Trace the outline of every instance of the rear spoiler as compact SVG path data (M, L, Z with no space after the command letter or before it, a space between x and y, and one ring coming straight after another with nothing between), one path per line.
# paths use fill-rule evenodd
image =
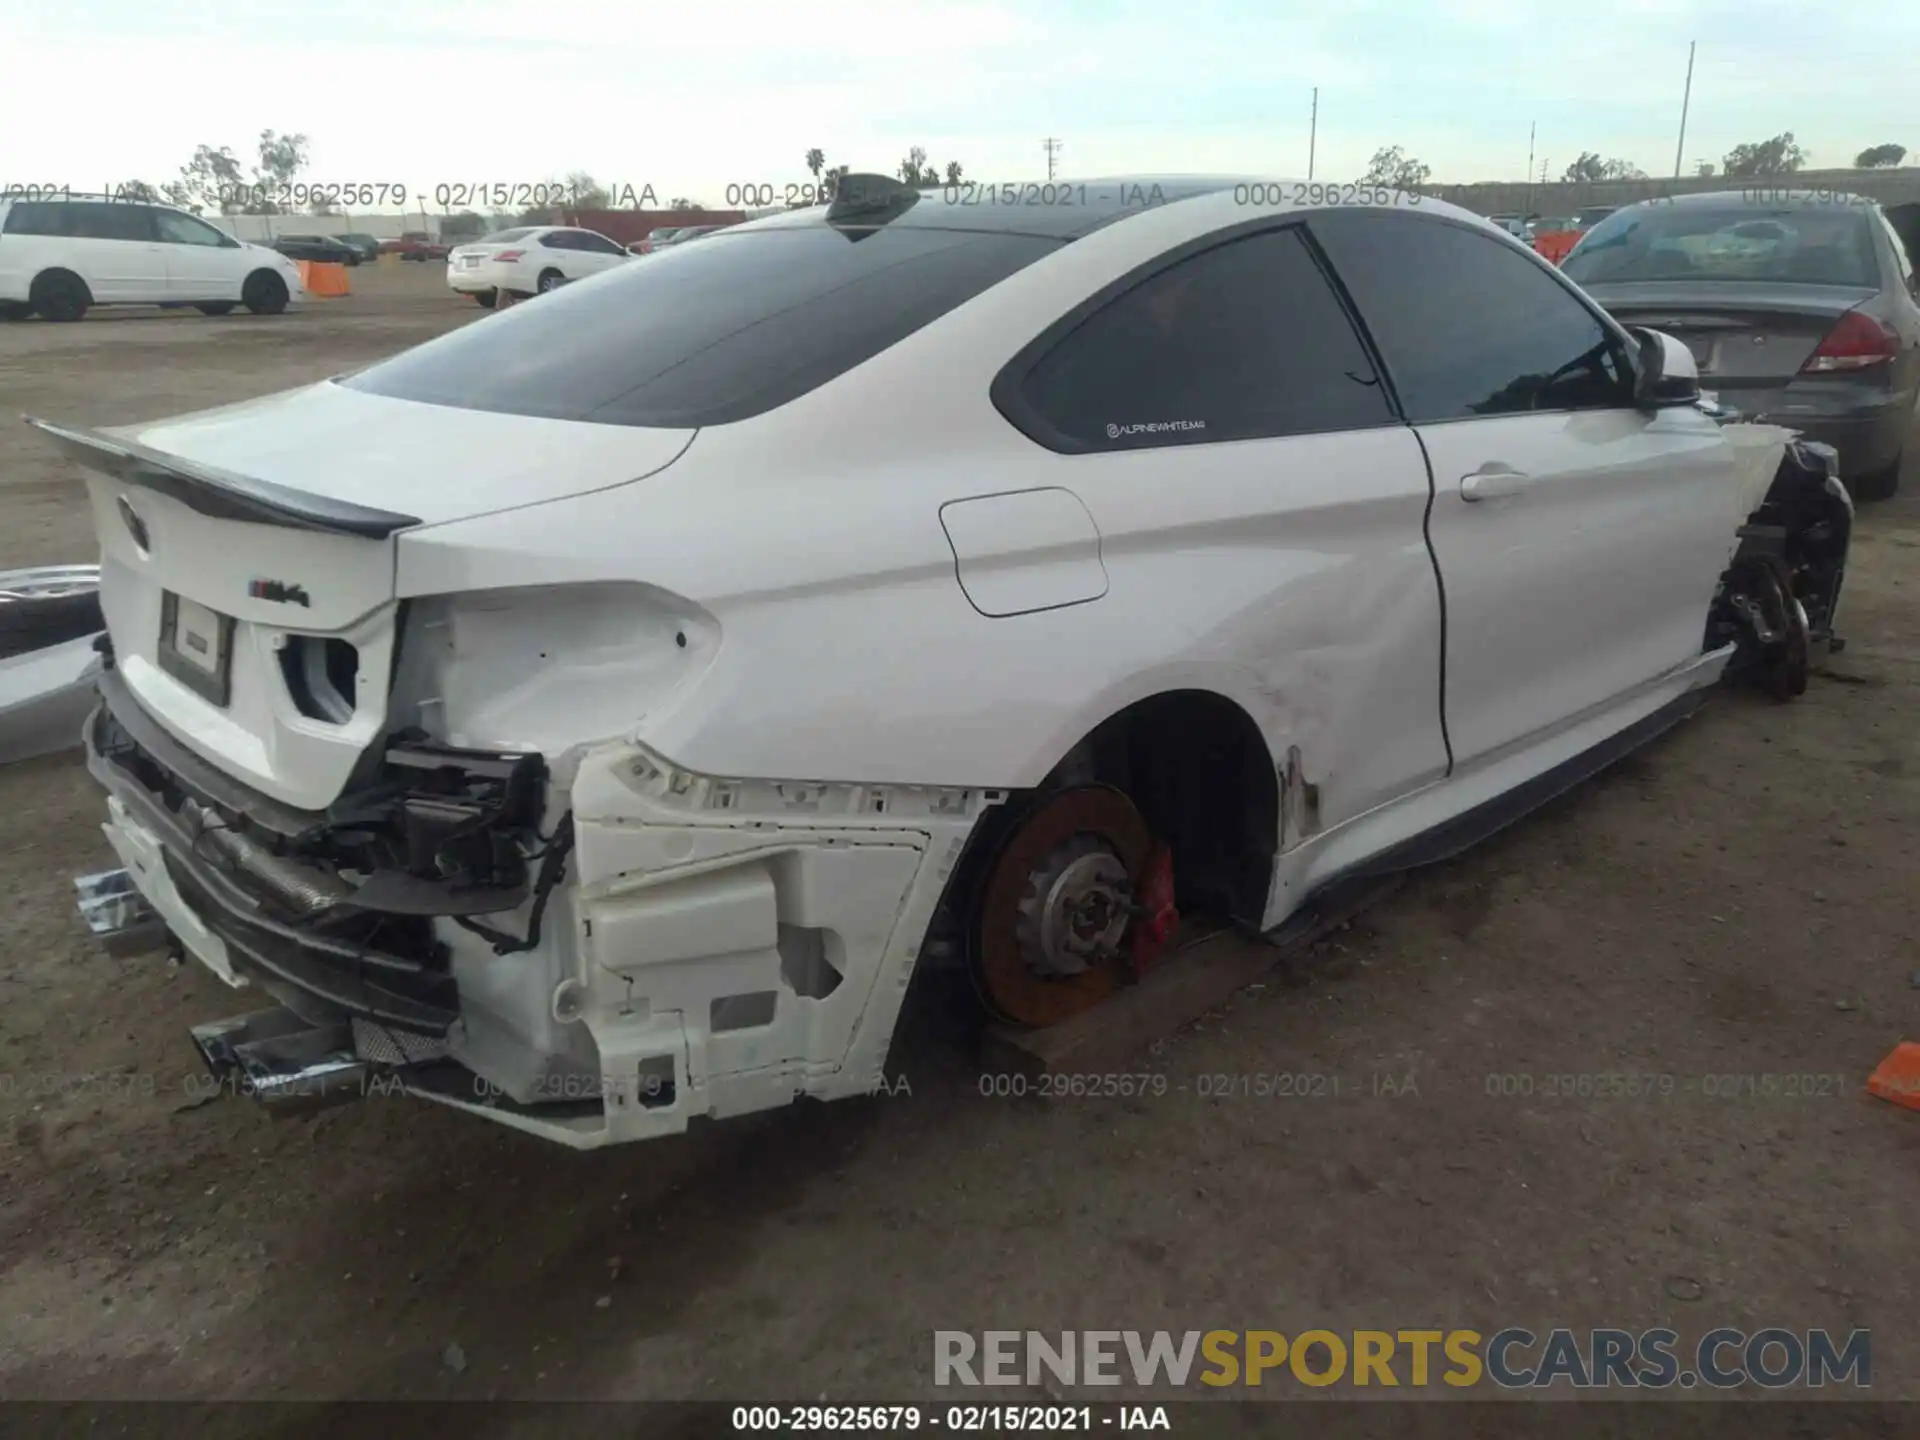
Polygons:
M166 494L205 516L279 527L380 539L423 522L417 517L328 498L161 453L131 441L110 438L96 431L63 426L27 415L26 422L49 435L78 463L128 484Z

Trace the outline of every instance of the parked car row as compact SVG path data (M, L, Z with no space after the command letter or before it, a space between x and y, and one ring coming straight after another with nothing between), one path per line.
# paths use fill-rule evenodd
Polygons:
M424 262L448 258L451 246L433 238L427 231L407 231L396 239L381 242L382 253L394 254L404 261Z

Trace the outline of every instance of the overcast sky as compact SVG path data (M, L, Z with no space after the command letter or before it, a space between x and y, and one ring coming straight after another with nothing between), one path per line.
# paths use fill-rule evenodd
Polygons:
M1783 0L1352 0L1297 8L1264 0L700 0L460 0L326 0L0 0L0 183L84 186L172 178L199 142L229 146L247 162L263 127L310 136L312 181L403 183L416 195L445 182L527 182L584 169L603 182L723 204L726 184L804 182L808 146L856 169L890 171L911 144L983 181L1044 179L1043 136L1060 136L1062 175L1200 171L1305 175L1311 88L1321 88L1317 178L1356 178L1376 147L1397 143L1432 166L1436 181L1522 178L1531 120L1554 176L1583 148L1671 174L1689 40L1700 41L1684 159L1718 162L1731 146L1791 129L1817 165L1844 164L1862 147L1894 140L1920 154L1920 5L1819 6Z

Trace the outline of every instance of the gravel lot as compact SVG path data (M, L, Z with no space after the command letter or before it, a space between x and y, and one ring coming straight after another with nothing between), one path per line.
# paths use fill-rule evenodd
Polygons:
M150 956L116 961L88 942L73 909L70 876L109 865L97 795L76 758L55 757L0 770L0 1171L0 1391L11 1397L576 1397L881 1400L931 1396L932 1329L1571 1327L1872 1327L1876 1394L1920 1399L1920 1252L1911 1221L1920 1165L1920 1117L1863 1097L1860 1082L1896 1040L1920 1037L1920 652L1920 465L1910 465L1902 498L1865 512L1841 628L1851 643L1791 706L1729 692L1672 735L1462 860L1424 873L1367 918L1141 1060L1168 1081L1161 1099L1034 1101L983 1098L962 1053L930 1040L903 1094L735 1121L669 1141L582 1157L416 1101L376 1099L302 1120L273 1120L243 1101L192 1104L199 1071L184 1029L247 1007L209 975ZM77 484L20 412L91 425L130 422L249 397L347 370L485 314L444 291L441 267L387 263L351 272L357 294L275 319L139 311L0 326L0 565L82 560L93 552ZM1675 1077L1668 1098L1543 1099L1545 1076L1626 1073ZM1338 1099L1205 1098L1205 1076L1337 1076ZM1807 1098L1776 1095L1766 1076L1833 1076ZM1499 1095L1502 1077L1535 1076L1533 1096Z

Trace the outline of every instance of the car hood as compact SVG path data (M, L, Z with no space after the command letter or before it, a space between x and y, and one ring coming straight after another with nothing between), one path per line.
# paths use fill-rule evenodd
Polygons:
M685 450L695 430L606 425L474 411L374 395L327 381L225 407L97 432L97 439L130 446L153 467L172 466L186 482L273 506L313 499L347 509L387 512L421 525L444 523L599 490L638 480L667 466Z

